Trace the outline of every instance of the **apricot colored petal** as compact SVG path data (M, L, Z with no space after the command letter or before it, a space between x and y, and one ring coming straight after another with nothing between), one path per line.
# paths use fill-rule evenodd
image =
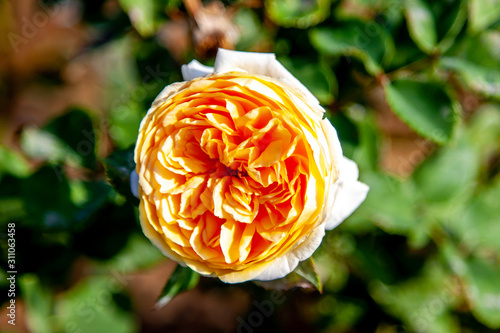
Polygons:
M204 260L209 260L213 258L218 256L219 252L203 243L202 234L205 227L205 223L206 222L202 221L195 227L192 234L190 239L190 243L194 251Z
M239 227L238 222L227 220L221 227L220 240L220 244L226 263L229 264L236 262L239 258L239 248L242 231L242 227Z
M141 203L139 207L139 211L140 221L141 227L146 237L150 239L150 240L162 253L162 254L171 259L181 263L183 262L183 259L173 251L170 248L165 240L162 236L162 234L157 231L151 224L148 216L146 212L144 207L146 200L141 200Z

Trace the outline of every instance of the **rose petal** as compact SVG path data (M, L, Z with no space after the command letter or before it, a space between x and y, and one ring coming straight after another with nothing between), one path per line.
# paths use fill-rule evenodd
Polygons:
M310 257L320 245L325 233L323 226L313 229L310 235L306 236L302 243L292 251L276 259L263 271L252 279L256 280L267 281L281 278L289 274L296 268L300 261L302 261Z
M182 65L181 70L183 78L187 81L213 73L213 68L202 64L196 60L192 60L191 62L186 65Z
M335 194L335 200L332 209L327 214L325 225L325 230L330 230L334 228L350 215L365 199L370 188L365 184L357 181L358 175L358 169L356 163L345 157L343 157L339 163L339 178L337 182L337 189Z
M234 71L244 71L256 75L262 75L274 78L283 81L292 86L298 89L312 102L319 105L319 102L309 90L286 69L276 58L275 54L271 53L259 53L235 51L223 49L220 48L217 53L216 60L214 66L214 73L218 73Z

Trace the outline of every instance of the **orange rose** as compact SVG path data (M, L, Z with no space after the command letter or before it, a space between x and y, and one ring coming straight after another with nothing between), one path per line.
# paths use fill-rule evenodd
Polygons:
M213 69L194 61L183 67L183 76L187 81L167 86L156 99L141 124L135 152L136 171L138 175L141 225L145 234L167 256L188 266L200 274L215 276L226 282L235 283L253 279L266 280L281 278L294 270L299 261L309 258L320 244L326 229L332 229L350 214L365 198L368 187L357 181L357 165L343 156L335 130L327 119L322 119L324 111L312 94L279 63L272 54L245 53L220 49Z

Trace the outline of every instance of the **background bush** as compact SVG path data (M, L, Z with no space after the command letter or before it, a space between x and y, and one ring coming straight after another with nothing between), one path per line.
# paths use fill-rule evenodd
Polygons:
M220 332L224 331L341 332L493 332L500 329L500 2L484 0L340 0L249 0L202 3L192 0L0 1L0 97L1 112L0 181L0 245L2 249L0 276L1 332ZM143 235L137 221L137 201L130 193L127 176L134 166L131 157L139 123L155 96L169 83L181 80L180 66L194 58L211 65L218 47L249 51L275 52L279 60L318 97L340 136L344 154L359 163L361 180L372 187L365 202L351 217L325 237L322 247L314 255L318 273L324 285L323 293L301 288L286 289L267 315L258 305L274 299L272 293L252 283L229 285L204 277L194 290L184 293L160 310L152 308L175 264L161 256ZM8 239L16 237L17 326L7 324L8 280ZM190 287L182 279L171 281L168 292ZM15 223L15 235L9 235L7 223Z

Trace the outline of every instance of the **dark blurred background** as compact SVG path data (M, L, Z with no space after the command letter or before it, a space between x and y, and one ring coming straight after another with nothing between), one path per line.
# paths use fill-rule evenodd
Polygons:
M212 1L182 0L0 1L0 263L0 332L67 333L200 332L498 332L500 325L500 0L269 0ZM138 224L136 202L128 187L129 171L134 167L131 158L139 123L154 98L165 85L182 80L180 66L195 58L210 66L219 47L247 51L274 52L282 63L318 97L339 134L345 155L359 163L361 180L371 187L367 200L348 220L327 235L314 257L324 290L321 294L306 283L277 282L278 293L251 282L231 286L210 278L201 278L197 288L180 294L160 310L155 307L156 300L176 264L163 257L144 237ZM16 300L15 325L8 324L11 298ZM16 269L15 298L8 276ZM15 239L15 257L9 256L9 239Z

